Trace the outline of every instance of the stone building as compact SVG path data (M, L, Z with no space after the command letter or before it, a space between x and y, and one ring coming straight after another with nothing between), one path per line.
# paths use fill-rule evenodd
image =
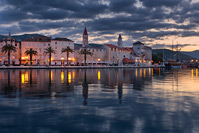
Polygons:
M80 44L78 45L77 43L75 46L75 63L79 64L83 64L84 62L84 56L79 54L79 51L86 48L86 49L91 51L93 54L93 56L87 56L87 64L94 65L117 65L121 66L121 65L130 63L131 64L139 65L144 64L149 65L146 63L150 63L152 60L152 50L150 47L144 46L144 44L140 42L137 42L133 44L133 47L123 47L122 35L120 33L118 39L117 46L112 44L106 44L102 45L98 44L88 44L88 36L87 29L85 28L82 36L83 40L82 41L82 45Z
M54 38L56 39L52 39L51 42L51 46L56 52L56 54L52 54L52 59L51 57L52 63L51 61L52 65L67 65L67 58L66 53L61 53L61 51L63 48L70 47L73 51L74 49L74 41L71 40L66 38ZM75 59L74 58L74 53L69 53L69 55L68 59L70 64L74 64Z
M11 52L10 55L10 64L17 65L19 64L20 56L20 45L19 41L18 41L15 39L11 37L11 33L9 31L9 35L8 38L4 38L3 40L0 40L0 63L1 65L6 64L8 64L8 53L2 53L1 51L3 46L7 44L11 44L16 47L16 52Z
M22 49L21 47L22 63L24 64L29 63L29 56L27 56L25 55L25 51L31 48L32 48L38 52L38 54L37 56L33 56L33 63L34 65L38 64L43 65L47 65L49 61L49 55L44 54L45 49L51 46L51 47L55 50L56 54L52 54L51 59L52 62L50 63L53 65L66 65L67 60L66 53L61 53L62 48L66 48L67 46L74 50L74 43L72 40L65 38L59 38L51 39L50 37L46 37L36 36L35 37L21 41ZM74 53L70 53L69 56L69 62L72 63L74 62Z
M52 38L48 37L35 36L35 37L27 39L22 40L21 43L21 54L22 64L30 64L30 57L25 55L25 51L30 49L31 48L37 51L38 53L38 55L37 56L33 56L32 60L33 65L37 65L38 64L43 65L47 64L48 60L48 55L44 55L44 52L47 47L51 46L51 39Z

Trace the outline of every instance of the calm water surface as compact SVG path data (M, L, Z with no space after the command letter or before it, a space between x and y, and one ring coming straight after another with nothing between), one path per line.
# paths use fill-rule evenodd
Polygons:
M21 133L35 132L39 133L60 132L90 132L94 133L99 132L130 133L128 132L143 133L167 133L171 132L180 133L199 133L199 86L198 69L176 70L167 70L158 68L156 69L86 69L78 70L74 69L64 70L55 69L51 70L0 70L0 133L8 132Z

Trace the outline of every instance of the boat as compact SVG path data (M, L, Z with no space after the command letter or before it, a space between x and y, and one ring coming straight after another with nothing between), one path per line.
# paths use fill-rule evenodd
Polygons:
M182 68L182 64L180 62L176 62L176 60L168 60L168 61L164 63L166 68L171 69L173 69Z

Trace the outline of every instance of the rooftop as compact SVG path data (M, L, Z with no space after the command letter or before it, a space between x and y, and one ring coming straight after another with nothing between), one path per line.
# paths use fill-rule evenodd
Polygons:
M50 42L51 40L51 38L50 37L46 37L36 36L31 38L25 39L22 41L26 41L39 42Z
M67 38L56 38L52 40L63 41L69 41L73 42L73 41Z

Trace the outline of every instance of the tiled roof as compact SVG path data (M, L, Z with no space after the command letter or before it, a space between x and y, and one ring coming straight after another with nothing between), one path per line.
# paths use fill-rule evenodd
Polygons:
M22 41L26 41L39 42L50 42L51 40L51 38L49 37L44 37L36 36L32 38L25 39Z
M127 52L132 52L132 50L128 48L122 47L122 48L115 45L109 44L105 44L105 46L112 48L117 48L118 50L129 51Z
M136 62L132 60L127 58L125 58L121 61L124 63L134 63Z
M52 40L63 41L70 41L74 42L72 40L65 38L56 38Z
M117 46L110 44L105 44L105 46L112 48L119 48Z

